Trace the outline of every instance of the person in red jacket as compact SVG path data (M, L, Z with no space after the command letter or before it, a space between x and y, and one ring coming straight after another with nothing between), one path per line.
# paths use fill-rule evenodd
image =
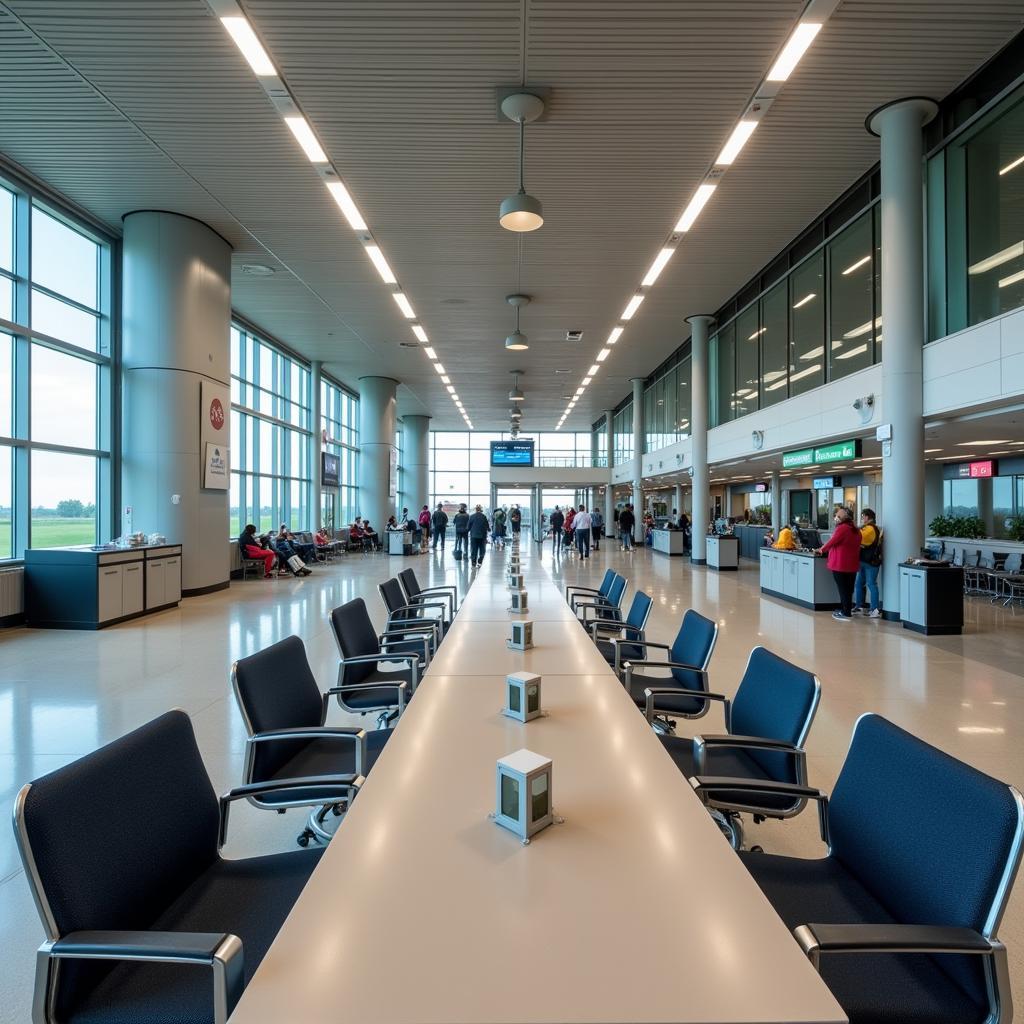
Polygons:
M842 621L852 621L853 594L856 578L860 563L860 548L861 538L859 530L853 525L851 514L845 507L839 507L835 514L835 529L831 537L816 553L828 555L827 564L832 573L837 585L841 607L833 613L833 618Z

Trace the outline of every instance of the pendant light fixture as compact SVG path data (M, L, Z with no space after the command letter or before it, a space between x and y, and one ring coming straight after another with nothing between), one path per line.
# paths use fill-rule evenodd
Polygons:
M519 190L502 201L499 211L499 222L504 229L517 232L528 232L540 228L544 223L542 202L526 192L524 182L525 124L535 120L544 112L544 102L539 96L523 92L510 94L500 103L503 115L519 125Z
M520 402L524 401L524 393L518 388L518 375L519 371L513 371L514 381L514 387L509 391L509 402Z
M520 294L513 294L506 297L507 302L516 308L516 330L505 338L505 350L516 351L528 349L528 338L520 330L520 307L530 304L531 296Z

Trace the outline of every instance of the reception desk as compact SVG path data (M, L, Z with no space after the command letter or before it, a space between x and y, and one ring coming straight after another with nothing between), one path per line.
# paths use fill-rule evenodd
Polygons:
M788 551L771 548L763 548L760 553L760 586L761 592L813 610L831 610L839 607L836 585L824 559L806 551Z
M685 534L680 530L652 529L652 550L668 555L683 555Z
M721 571L736 571L738 567L739 545L738 539L731 535L709 535L706 540L707 562L707 567Z

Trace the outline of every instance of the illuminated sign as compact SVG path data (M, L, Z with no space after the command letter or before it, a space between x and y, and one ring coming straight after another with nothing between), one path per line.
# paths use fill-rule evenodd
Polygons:
M995 474L995 463L992 461L979 461L974 463L960 464L958 467L958 476L961 478L992 478Z
M814 478L812 484L813 489L818 490L835 488L841 486L841 478L837 476L824 477Z
M861 439L850 439L816 447L783 453L782 460L783 468L790 469L851 460L860 457L861 451Z

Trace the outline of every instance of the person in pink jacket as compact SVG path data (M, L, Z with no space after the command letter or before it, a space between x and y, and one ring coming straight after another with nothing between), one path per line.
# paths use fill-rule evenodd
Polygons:
M828 555L827 564L836 582L840 601L840 608L833 613L833 618L840 621L852 621L853 596L856 577L860 563L860 548L861 538L859 530L853 524L850 511L844 507L839 507L835 514L835 529L831 537L816 553Z

